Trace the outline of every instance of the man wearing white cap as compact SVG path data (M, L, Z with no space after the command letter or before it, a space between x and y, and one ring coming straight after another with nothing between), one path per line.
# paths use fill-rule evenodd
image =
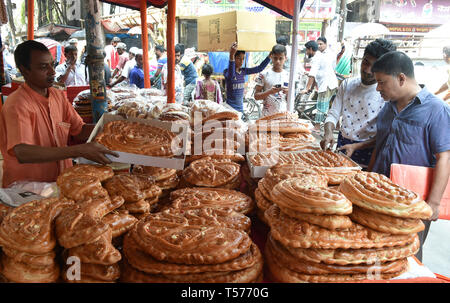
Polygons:
M131 47L128 53L129 53L129 59L125 64L120 75L117 79L111 81L110 86L111 87L112 87L124 81L128 81L130 72L134 67L136 65L135 56L136 53L139 49L136 47Z
M118 64L114 70L112 75L112 79L116 77L117 74L118 76L123 69L126 63L129 59L129 55L126 51L126 44L122 42L121 42L117 44L117 50L119 54L119 60Z

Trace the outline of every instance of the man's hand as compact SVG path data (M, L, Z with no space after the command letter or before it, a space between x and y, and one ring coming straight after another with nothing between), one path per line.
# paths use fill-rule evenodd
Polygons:
M430 219L428 220L434 221L438 220L439 214L439 203L436 203L432 201L427 201L427 202L432 209L433 213Z
M275 94L283 90L283 88L281 87L272 86L271 90L270 88L271 94Z
M354 152L360 148L360 145L358 143L354 143L352 144L347 144L342 146L337 149L339 151L345 150L346 155L349 157L351 157Z
M324 129L324 136L320 143L321 148L324 150L332 149L335 143L334 135L333 134L333 130L330 122L329 122L325 124Z
M98 163L105 165L111 163L112 161L106 157L106 154L110 154L116 157L120 156L115 152L111 151L104 146L95 142L91 142L89 143L83 144L76 146L80 149L78 149L79 156Z

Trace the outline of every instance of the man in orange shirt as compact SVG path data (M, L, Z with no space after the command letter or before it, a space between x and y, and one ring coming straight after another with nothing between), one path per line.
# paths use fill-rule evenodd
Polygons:
M117 154L96 143L90 143L67 146L69 136L73 136L77 142L86 142L95 125L85 124L69 102L62 91L52 87L54 80L55 74L53 57L45 45L36 41L30 40L18 45L14 53L15 62L26 82L8 97L0 113L0 149L4 159L3 168L3 188L16 181L29 181L54 182L63 169L72 165L71 158L82 157L103 164L111 163L106 154L116 155Z

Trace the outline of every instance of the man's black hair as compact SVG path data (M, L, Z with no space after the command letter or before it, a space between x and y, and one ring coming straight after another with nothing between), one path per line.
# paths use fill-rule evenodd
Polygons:
M202 67L202 73L203 75L208 77L212 75L213 71L213 68L211 64L205 63Z
M282 44L280 45L286 46L288 42L287 38L285 36L281 36L277 38L276 41L277 44Z
M272 49L271 54L280 54L285 53L283 54L287 55L287 51L285 46L280 44L275 44L277 45L274 45Z
M364 55L368 54L369 55L373 57L378 59L380 57L384 54L391 51L396 51L396 46L389 40L378 38L367 45L364 51Z
M14 57L15 63L18 68L21 66L25 67L26 69L30 69L31 52L34 50L45 52L49 52L49 50L43 43L33 40L27 40L17 46L14 52Z
M313 51L317 51L318 49L318 45L316 41L311 40L311 41L306 42L305 44L305 48L308 49L312 49Z
M176 54L178 52L180 52L181 55L184 55L185 50L185 46L182 44L176 44L175 46L175 50ZM178 50L177 52L177 48L178 46Z
M326 44L327 44L327 39L324 37L322 36L318 38L317 41L321 41Z
M412 61L405 53L397 51L394 51L386 53L376 60L372 67L372 71L373 73L377 72L381 72L388 75L395 76L399 75L401 73L405 74L408 78L414 78L414 66Z
M73 51L77 51L77 47L76 47L73 45L70 45L66 46L64 50L64 54L67 54Z
M450 46L445 46L443 49L443 53L448 57L450 57Z
M237 50L235 54L235 57L241 54L244 54L244 56L246 52L243 50Z
M155 48L155 50L159 50L161 52L165 52L166 51L163 45L156 45Z

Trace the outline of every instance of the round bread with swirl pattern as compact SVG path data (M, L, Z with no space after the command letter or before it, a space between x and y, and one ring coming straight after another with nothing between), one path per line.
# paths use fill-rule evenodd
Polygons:
M2 249L3 253L15 261L31 265L32 266L53 266L55 263L56 254L54 250L44 254L35 255L37 254L32 254L7 247L8 246L3 246Z
M305 121L297 120L286 120L279 119L273 120L261 121L249 126L249 130L255 132L255 131L264 132L274 132L278 131L280 133L295 133L300 132L307 133L311 133L311 129L312 127L311 123Z
M141 200L150 198L154 198L160 195L162 191L155 183L155 181L153 177L149 175L140 175L122 174L118 174L105 181L104 184L105 189L106 189L111 197L119 196L123 197L126 203L132 202L136 202Z
M292 210L298 212L318 214L341 215L346 215L352 213L352 204L340 191L326 187L304 187L304 177L297 177L284 180L273 187L271 194L271 201L275 203L286 212Z
M1 259L3 267L2 270L2 274L10 281L18 283L53 283L58 281L60 271L59 266L55 261L53 265L47 266L34 266L24 263L15 261L4 254Z
M378 273L374 272L369 275L367 274L321 274L315 275L299 273L284 267L280 260L278 260L272 255L270 250L266 250L265 259L271 280L275 282L288 283L303 283L307 282L312 283L331 283L354 282L365 280L387 280L398 276L406 272L409 268L408 263L397 272L391 273Z
M413 192L394 183L390 179L383 175L372 172L360 172L351 178L347 178L338 188L350 201L358 206L372 211L391 216L404 218L427 219L431 217L432 213L432 209L426 202L422 200L418 194Z
M101 219L112 211L120 207L124 204L124 200L121 196L111 197L113 198L105 197L99 198L92 200L86 200L77 204L79 205L81 211L90 216L96 219Z
M71 177L74 175L87 175L95 177L102 182L107 179L114 175L113 169L109 166L89 164L78 164L71 167L66 168L58 177L56 182L59 187L64 183L66 179Z
M237 212L244 214L250 213L254 207L254 202L250 197L236 190L220 188L207 188L195 187L193 188L189 188L179 189L171 192L170 196L171 202L170 207L181 209L191 209L208 207L217 208L230 208Z
M387 233L396 234L407 234L416 233L422 231L425 227L421 219L407 218L400 218L382 214L359 207L355 205L353 207L353 211L350 217L353 221L370 228L378 231Z
M223 160L212 159L208 157L191 162L189 165L183 172L183 179L196 186L211 187L220 187L229 183L232 183L239 175L240 169L240 165L234 162Z
M159 261L142 251L140 247L129 233L124 237L123 248L123 253L128 262L135 268L143 272L150 274L159 274L170 275L174 274L178 275L183 274L190 274L206 272L226 272L244 269L253 266L258 260L260 253L258 247L253 243L249 250L236 258L223 263L213 264L205 264L195 265L171 263Z
M151 176L157 183L157 185L159 181L163 181L171 178L178 173L176 171L175 169L167 168L155 167L151 166L135 165L132 170L132 174L139 175L137 174L142 174Z
M393 261L384 262L382 263L375 259L368 264L358 264L340 265L321 263L310 262L303 259L299 259L294 256L282 245L269 239L266 243L266 248L265 246L266 253L269 249L269 255L277 259L282 266L298 273L312 275L344 274L368 274L376 272L381 273L398 273L407 263L407 259L404 258Z
M125 259L123 263L123 271L120 278L120 282L131 283L251 283L262 282L263 261L261 253L260 255L259 262L257 262L251 267L240 270L224 272L205 272L192 274L149 274L138 270L129 264Z
M219 216L213 214L203 217L192 218L183 212L172 213L170 212L161 212L148 215L139 221L131 231L131 235L145 253L149 254L155 259L172 263L191 264L212 264L225 262L235 258L247 251L252 243L248 235L245 231L227 227L229 223L227 221L223 222Z
M270 193L275 185L284 180L295 177L302 178L302 186L309 187L327 187L328 181L327 177L320 169L314 168L310 168L301 166L294 164L282 164L271 167L267 170L263 178L259 181L258 186L260 189L262 194L265 194L265 192ZM270 194L265 197L270 200ZM261 186L264 187L265 191L261 190Z
M265 116L260 118L255 121L255 123L259 123L263 121L276 120L294 120L292 121L298 120L298 113L296 112L281 112L274 114Z
M183 142L174 133L164 129L141 123L120 120L118 121L112 121L105 124L103 130L95 139L95 141L114 151L119 151L136 154L140 154L149 156L168 157L174 156L172 149L172 144L177 147Z
M312 248L323 248L327 249L332 248L352 248L356 249L363 248L372 248L398 246L404 245L413 241L415 234L399 235L395 235L379 232L355 223L348 229L340 230L331 230L296 219L290 217L281 212L278 206L272 205L265 213L266 219L268 220L273 238L277 240L285 246L293 247Z
M56 245L56 239L53 231L55 218L57 218L64 208L68 206L73 205L73 201L65 199L53 198L48 198L40 200L32 201L23 204L9 211L1 223L0 228L0 246L7 247L20 251L36 255L46 254L52 251Z
M310 262L319 263L343 265L353 264L372 263L375 259L382 263L385 262L392 261L409 257L415 255L419 249L420 243L417 233L411 242L401 246L397 246L376 248L348 249L330 249L310 248L306 248L283 246L288 250L290 254L297 258L305 260ZM277 242L270 235L269 237L271 240Z

